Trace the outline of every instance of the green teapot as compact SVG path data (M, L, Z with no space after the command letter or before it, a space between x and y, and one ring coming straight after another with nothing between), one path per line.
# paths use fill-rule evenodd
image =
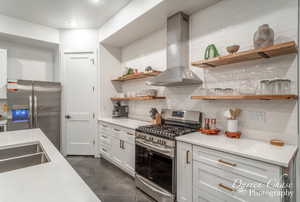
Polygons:
M207 59L214 58L220 56L216 47L214 44L211 44L206 48L204 58Z

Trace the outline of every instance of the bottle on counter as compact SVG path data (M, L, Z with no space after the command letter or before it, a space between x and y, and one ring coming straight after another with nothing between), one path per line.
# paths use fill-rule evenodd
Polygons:
M208 130L209 128L210 130L210 119L209 118L205 118L204 121L204 129Z
M210 122L210 129L214 130L217 129L216 124L216 119L211 119Z

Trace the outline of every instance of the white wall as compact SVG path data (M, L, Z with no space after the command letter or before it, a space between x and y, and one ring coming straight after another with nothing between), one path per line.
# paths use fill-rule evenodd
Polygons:
M99 55L99 64L100 70L98 75L99 75L98 79L99 83L98 82L99 88L99 105L100 103L99 112L99 116L102 117L111 117L112 115L112 111L113 107L112 103L110 99L111 97L116 96L117 93L122 91L120 83L116 82L111 82L111 80L116 78L122 74L121 61L121 50L117 48L105 46L105 45L100 44Z
M267 23L275 30L275 42L277 43L285 41L296 40L298 35L297 26L298 23L297 18L297 0L275 0L271 3L258 0L249 1L231 0L223 1L202 11L195 13L191 16L191 30L190 53L191 61L202 59L204 55L204 51L208 44L213 43L216 45L222 55L227 54L224 47L234 44L241 44L241 50L252 48L252 41L253 35L259 25ZM218 120L218 127L224 129L226 125L226 121L223 116L223 112L230 107L237 107L242 108L243 112L240 118L240 125L244 137L268 141L272 138L278 138L292 144L297 143L297 101L209 101L191 100L189 96L203 93L200 87L180 87L178 88L160 88L160 92L167 96L167 100L163 101L137 102L130 102L130 114L133 118L144 119L150 119L147 115L151 107L155 107L160 108L164 107L180 109L197 110L204 112L207 117L216 117ZM274 58L268 60L254 61L240 64L228 65L227 67L204 71L201 68L191 67L201 78L205 80L205 87L211 88L220 87L224 88L229 87L236 88L241 85L241 81L246 80L250 80L256 83L260 80L266 78L283 77L291 79L295 85L297 81L297 55L290 55ZM166 63L166 54L165 50L166 44L166 30L163 29L122 49L122 66L138 67L142 69L149 65L162 69ZM135 91L149 87L144 84L145 80L128 81L123 84L123 91ZM257 120L256 115L257 111L265 117L265 121ZM243 11L239 15L235 15L236 10ZM297 93L295 87L292 92Z
M98 30L94 29L76 29L72 30L61 30L60 33L60 41L61 45L65 52L66 51L86 51L94 51L98 49Z
M157 5L163 1L164 0L133 0L126 6L122 9L99 29L99 40L100 42L121 29L131 22L147 12L149 10Z
M8 53L8 79L20 79L29 80L50 81L54 81L54 65L55 61L54 57L55 53L54 50L38 47L27 45L28 44L17 43L0 39L0 49L7 49Z
M162 71L166 69L166 55L167 53L165 48L167 41L167 36L166 29L162 29L147 36L142 39L135 42L127 46L122 48L122 67L129 67L136 68L140 71L144 71L145 67L151 66L157 70L162 70Z
M0 15L0 33L3 33L14 36L18 36L47 42L52 43L58 44L59 42L59 31L55 29L48 27L36 24L31 23L26 21L2 15Z

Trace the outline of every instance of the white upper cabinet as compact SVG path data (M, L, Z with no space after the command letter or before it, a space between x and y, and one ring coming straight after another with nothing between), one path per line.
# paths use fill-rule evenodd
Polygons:
M7 97L6 93L7 79L7 50L1 49L0 50L0 99L6 99Z

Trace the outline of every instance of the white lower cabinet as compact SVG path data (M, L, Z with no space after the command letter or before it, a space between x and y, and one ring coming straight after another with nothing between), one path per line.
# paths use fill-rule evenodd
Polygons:
M113 136L112 134L111 141L111 155L110 155L113 161L120 166L122 165L122 154L123 156L122 152L123 152L121 148L121 141L118 135L114 134Z
M100 156L111 162L132 176L136 175L135 174L135 131L110 124L102 122L100 122L99 127L99 150Z
M192 186L192 181L193 175L192 177L193 171L192 173L193 168L192 159L192 145L186 143L180 142L178 142L177 145L177 202L191 202L192 200L193 187Z
M127 142L124 142L124 150L126 150L122 153L124 154L123 159L124 160L123 163L124 167L127 171L129 173L132 175L134 175L135 171L135 145L131 143Z
M269 180L273 180L273 182L282 182L281 174L283 170L281 167L258 161L241 157L226 153L188 144L187 143L177 142L177 201L180 202L279 202L283 201L281 197L277 196L269 196L272 194L279 194L282 190L266 186ZM242 182L243 188L241 188L241 184Z

